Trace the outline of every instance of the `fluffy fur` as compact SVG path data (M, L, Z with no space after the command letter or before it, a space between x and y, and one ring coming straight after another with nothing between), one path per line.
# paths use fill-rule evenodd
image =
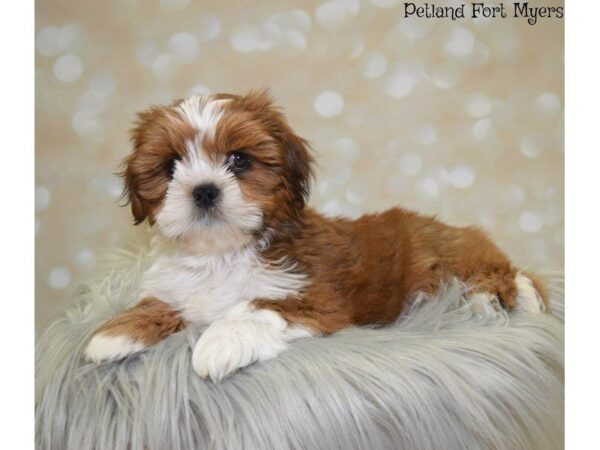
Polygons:
M38 338L36 352L36 448L43 450L130 450L247 449L474 449L478 448L548 450L563 448L563 301L561 281L550 284L551 314L534 314L524 311L507 312L490 308L486 300L465 302L461 285L453 284L429 300L418 302L398 323L382 329L352 328L328 337L299 340L277 358L251 367L217 385L195 376L191 363L192 351L205 326L191 327L170 336L147 351L117 363L92 364L82 361L82 352L95 327L132 306L140 295L141 277L161 252L145 243L128 252L118 251L95 267L93 280L82 281L79 303Z
M133 152L125 161L126 192L136 223L147 220L157 229L163 254L148 270L142 282L144 290L140 303L102 326L86 355L93 360L112 360L140 351L138 343L148 347L187 324L211 325L195 347L193 365L198 375L218 380L256 361L271 359L287 348L288 341L300 337L331 334L355 325L379 326L394 323L416 295L434 295L441 283L457 278L466 284L470 295L486 298L509 309L515 306L538 312L544 309L545 290L535 276L522 274L485 234L474 228L456 228L399 208L354 220L326 218L306 206L312 174L313 159L307 142L294 132L266 92L253 92L243 97L227 94L196 96L141 113L133 134ZM112 349L97 342L123 342L122 348ZM142 317L147 318L149 331L144 330ZM123 338L107 341L106 336Z

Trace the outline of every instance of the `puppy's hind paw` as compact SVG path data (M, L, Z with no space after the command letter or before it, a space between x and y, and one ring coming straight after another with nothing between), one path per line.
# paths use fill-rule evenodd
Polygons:
M86 360L98 363L106 361L114 361L122 359L126 357L144 350L145 346L141 343L137 342L126 336L120 335L108 335L101 333L96 333L92 338L83 354Z
M536 288L532 280L528 277L520 273L519 272L515 278L515 282L517 287L518 293L516 301L516 310L532 313L541 313L546 312L547 308L545 303L540 293Z

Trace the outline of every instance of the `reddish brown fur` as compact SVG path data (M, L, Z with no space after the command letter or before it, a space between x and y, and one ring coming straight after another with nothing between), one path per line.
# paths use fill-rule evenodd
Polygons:
M280 110L274 106L266 93L258 91L243 97L221 94L215 97L230 100L219 123L214 139L204 138L203 149L215 159L223 158L230 152L241 149L253 157L253 169L239 176L239 182L246 197L261 208L265 223L271 228L276 228L302 210L308 198L309 184L312 174L313 159L309 151L307 142L292 131Z
M167 336L184 328L185 324L177 312L172 310L169 305L155 298L145 298L136 305L103 324L96 332L111 336L127 336L136 342L140 342L148 346L156 344Z
M276 259L285 255L300 266L310 279L310 284L300 299L285 302L260 300L255 301L257 307L275 309L289 321L312 327L324 333L330 333L353 324L388 324L396 320L409 297L416 292L433 292L442 281L455 277L465 281L474 292L489 292L496 295L505 307L512 308L517 293L514 278L517 272L505 255L480 231L474 228L456 228L406 210L396 208L377 215L366 215L355 221L340 219L329 220L310 210L306 210L301 220L266 251L267 259Z
M305 207L312 173L313 160L306 141L292 131L281 112L264 92L256 92L243 97L219 93L216 98L229 99L213 139L205 136L202 147L215 161L222 160L232 151L242 149L252 156L252 169L240 176L238 182L247 199L259 205L264 215L264 227L256 232L257 239L268 229L271 244L261 255L266 262L284 258L308 276L309 284L298 297L278 301L255 299L254 306L278 311L290 323L303 325L327 334L355 324L388 324L396 320L410 297L417 292L431 293L445 280L456 277L464 281L475 292L493 293L507 309L513 307L517 293L515 282L516 268L485 234L474 228L459 228L448 226L434 219L396 208L374 215L366 215L355 221L344 219L328 219ZM195 131L174 112L177 102L168 107L152 109L139 115L139 122L133 132L134 152L126 159L124 177L136 224L148 217L151 223L164 198L169 178L164 167L171 158L185 152L185 141L194 137ZM145 305L139 315L135 308L127 313L127 320L115 319L105 330L110 328L137 330L148 309ZM173 312L166 312L165 330L174 331L180 328ZM533 277L534 285L545 299L546 294L540 281ZM160 304L159 314L165 313Z

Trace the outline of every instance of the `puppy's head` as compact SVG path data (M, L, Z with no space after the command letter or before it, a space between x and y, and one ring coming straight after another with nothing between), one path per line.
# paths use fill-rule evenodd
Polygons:
M125 196L129 200L136 225L148 219L165 237L185 243L205 252L217 253L238 249L295 218L304 207L308 197L313 161L306 141L293 132L281 111L274 106L267 92L261 91L242 96L223 94L194 96L163 107L154 107L138 115L138 120L132 133L133 151L124 161Z

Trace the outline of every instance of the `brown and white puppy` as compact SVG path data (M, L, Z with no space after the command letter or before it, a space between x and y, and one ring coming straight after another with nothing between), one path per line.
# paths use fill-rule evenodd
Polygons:
M307 142L295 134L266 92L253 92L245 96L224 94L196 96L142 112L133 133L133 152L125 159L124 182L136 224L148 220L158 231L155 243L163 249L143 277L143 295L134 307L102 325L87 347L86 356L92 361L116 360L141 351L191 323L209 324L193 349L192 364L198 375L216 381L256 361L274 358L294 339L333 333L353 325L386 325L394 322L410 299L419 293L433 293L442 281L457 277L469 287L469 293L500 302L507 309L518 307L543 312L545 295L539 282L521 273L482 232L474 228L456 228L399 208L353 220L325 218L307 206L313 161Z

